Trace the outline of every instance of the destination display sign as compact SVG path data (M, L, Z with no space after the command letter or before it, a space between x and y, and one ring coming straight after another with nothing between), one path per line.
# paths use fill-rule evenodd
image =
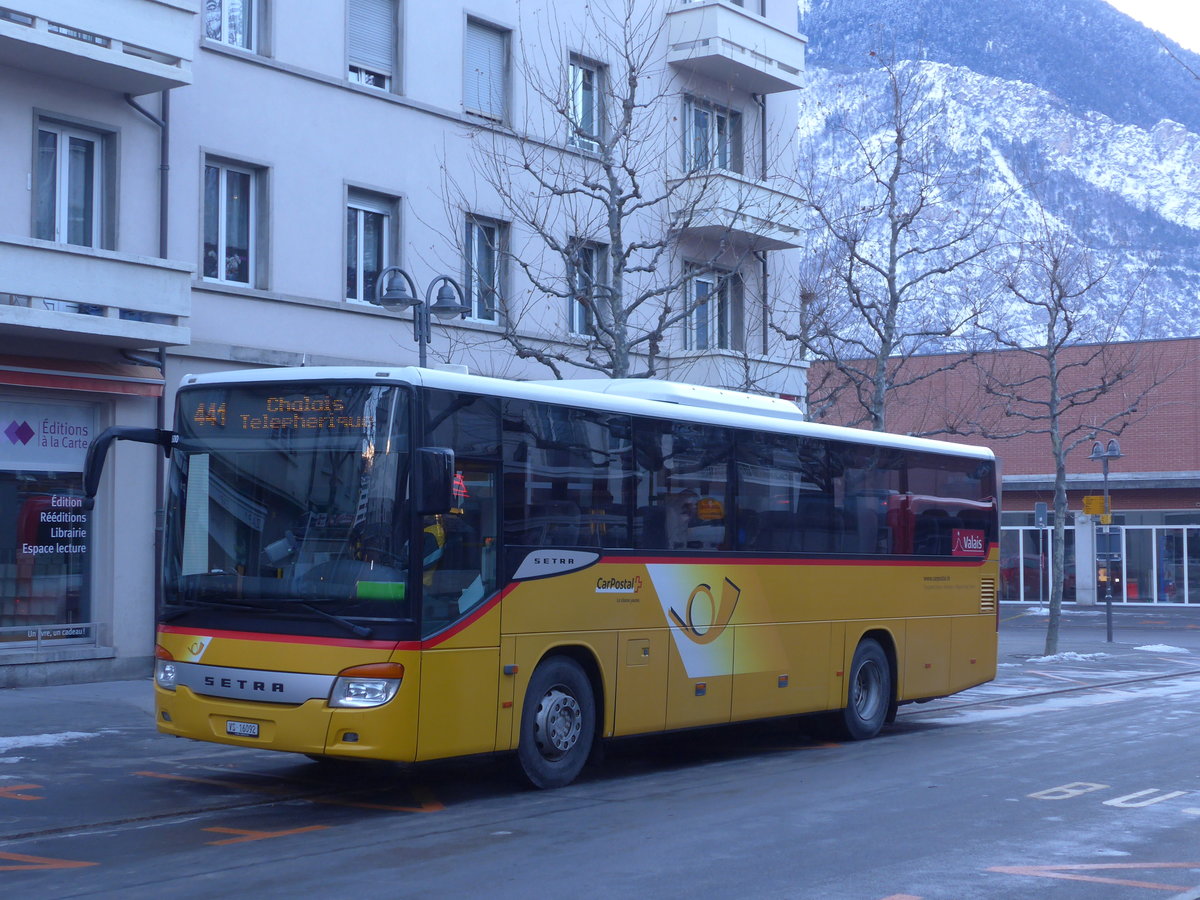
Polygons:
M272 432L315 433L334 431L359 431L372 429L376 424L375 416L363 414L361 401L353 406L345 399L319 392L288 395L281 393L236 391L222 392L222 398L194 400L183 408L189 416L193 431L198 434L214 429L237 432Z

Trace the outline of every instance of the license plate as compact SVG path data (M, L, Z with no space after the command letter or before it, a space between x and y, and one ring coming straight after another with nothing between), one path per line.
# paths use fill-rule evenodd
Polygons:
M226 726L227 734L232 736L249 737L257 738L259 735L259 724L253 723L227 720Z

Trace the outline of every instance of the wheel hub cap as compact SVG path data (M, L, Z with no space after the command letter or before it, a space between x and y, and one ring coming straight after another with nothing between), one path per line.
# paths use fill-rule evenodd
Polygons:
M579 702L572 696L556 688L548 691L539 704L535 720L535 733L537 745L543 756L552 759L560 757L574 746L579 739L582 729L582 712Z

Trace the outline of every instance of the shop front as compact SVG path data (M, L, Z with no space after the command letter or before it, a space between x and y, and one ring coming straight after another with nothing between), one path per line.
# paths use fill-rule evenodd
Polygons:
M82 506L82 472L88 444L97 431L97 404L53 401L29 402L0 399L0 534L0 650L96 643L97 633L93 616L91 580L92 532L89 513Z
M1111 580L1112 602L1127 604L1200 604L1200 513L1144 510L1115 515L1114 559L1093 552L1092 518L1078 515L1075 524L1066 526L1064 600L1068 602L1094 597L1097 602L1105 601ZM1043 603L1049 600L1053 554L1051 529L1028 524L1003 526L1001 538L1001 601Z
M115 424L154 426L163 382L157 369L146 366L34 357L0 357L0 687L130 677L148 669L153 649L154 588L157 568L154 533L157 467L152 452L135 450L120 454L103 484L105 505L96 512L83 508L83 473L88 446L103 428Z

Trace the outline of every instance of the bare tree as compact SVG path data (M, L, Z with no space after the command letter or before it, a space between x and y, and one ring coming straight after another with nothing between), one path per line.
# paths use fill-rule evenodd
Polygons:
M1196 80L1200 80L1200 73L1179 55L1162 36L1156 33L1156 37L1159 43L1172 59Z
M1045 655L1056 654L1065 578L1068 458L1072 452L1102 436L1116 436L1145 415L1148 397L1171 373L1160 372L1152 354L1131 340L1141 332L1140 291L1136 289L1117 303L1100 303L1109 292L1109 267L1076 241L1069 229L1043 213L1040 231L1018 244L996 272L1011 305L979 325L999 352L975 356L983 398L966 425L946 429L1001 440L1029 435L1046 437L1054 470L1051 588Z
M819 232L811 254L815 286L800 285L798 308L780 310L772 326L788 339L802 344L809 359L829 361L827 382L810 389L810 410L836 405L844 412L843 394L851 395L856 413L848 423L885 430L888 394L937 373L907 366L908 357L945 347L981 313L980 293L973 285L981 261L994 245L1003 197L985 195L977 162L949 150L941 130L945 117L922 63L889 61L872 52L880 67L874 77L855 76L852 85L868 84L880 91L858 110L851 107L832 111L825 119L825 145L813 145L811 158L799 175L799 190Z
M476 182L452 178L446 190L456 216L482 194L494 199L512 228L503 254L528 288L495 296L503 338L519 358L536 360L559 377L580 370L610 377L654 377L670 349L672 328L682 333L684 321L708 300L684 289L691 278L711 273L718 284L752 255L755 242L743 240L749 220L778 218L787 199L729 174L750 166L751 138L731 140L718 109L690 113L712 118L711 128L681 145L680 112L684 105L665 60L664 17L654 4L639 0L595 0L584 5L572 26L552 19L522 30L515 63L528 92L520 127L485 126L475 130L471 168ZM679 253L682 235L689 239L686 266Z

